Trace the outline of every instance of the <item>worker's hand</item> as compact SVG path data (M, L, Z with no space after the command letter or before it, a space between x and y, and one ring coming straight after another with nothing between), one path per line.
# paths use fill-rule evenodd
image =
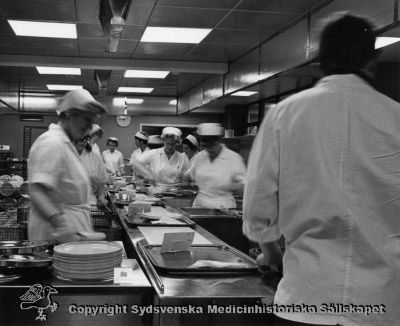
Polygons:
M99 198L97 203L99 204L97 205L108 205L108 200L105 198Z
M263 253L260 253L257 257L256 259L257 263L258 266L260 267L264 267L269 265L269 259L267 259Z
M58 243L62 243L73 242L82 240L82 237L77 234L75 230L72 229L70 225L66 222L64 214L60 213L54 215L50 217L49 221L54 231L51 235L51 240L54 242Z

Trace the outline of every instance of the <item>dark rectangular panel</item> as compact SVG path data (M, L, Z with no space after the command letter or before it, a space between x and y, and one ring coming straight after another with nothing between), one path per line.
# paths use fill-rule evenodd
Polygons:
M204 103L207 103L222 96L223 96L223 76L221 75L215 75L205 80L203 84L204 96Z
M202 42L202 44L214 43L225 44L246 44L253 45L264 40L265 35L263 32L259 31L236 30L224 29L213 29L210 33Z
M203 28L212 28L230 11L224 10L200 9L192 8L164 7L156 7L151 16L149 21L148 26L173 27Z
M203 90L202 83L201 85L189 91L189 109L190 109L202 106L203 102Z
M309 11L314 7L319 4L324 2L326 0L264 0L245 0L238 6L237 10L260 11L278 12L285 13L305 13Z
M127 25L141 26L145 26L151 13L153 6L143 6L135 5L133 1L127 16L125 23Z
M225 75L225 89L224 93L229 93L247 86L256 82L259 80L259 49L257 48L252 51L229 65L229 73Z
M182 44L160 43L149 43L145 42L143 43L139 43L135 51L134 58L151 59L176 60L184 59L185 55L195 46L192 44Z
M317 56L319 34L323 25L324 21L334 13L340 11L349 11L354 14L366 17L378 28L383 27L392 23L394 16L394 0L354 0L350 1L346 0L335 0L311 16L311 21L310 50L309 54L310 58Z
M186 93L184 94L178 98L178 114L182 114L188 111L189 109L189 97L188 93Z
M307 51L308 25L305 19L291 28L264 44L261 49L261 80L275 74L295 67L300 64L304 63L306 59Z
M45 0L2 0L0 3L0 7L2 11L7 19L36 20L51 21L76 22L75 4L75 0L51 0L53 1Z
M232 9L240 0L158 0L157 6L171 6L175 7L198 8L205 8L226 9Z
M269 13L267 12L233 11L217 28L233 29L248 30L262 30L266 34L275 32L289 23L298 18L300 14Z
M233 60L248 50L252 46L244 44L203 44L201 43L194 48L185 58L186 60L201 61L224 62L228 62Z

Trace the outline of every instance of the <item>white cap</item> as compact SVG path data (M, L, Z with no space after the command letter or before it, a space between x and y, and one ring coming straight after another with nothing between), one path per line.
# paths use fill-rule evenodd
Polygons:
M162 132L162 136L169 135L174 135L178 137L181 137L182 133L180 129L173 127L165 127Z
M150 135L148 138L148 143L151 144L156 145L163 144L163 141L159 135Z
M90 135L94 135L95 134L99 131L103 131L103 130L98 124L94 124L93 123L92 128L90 132Z
M198 148L199 146L199 144L196 138L196 137L193 136L193 135L189 135L185 138L196 147Z
M143 140L148 140L149 137L148 136L145 132L138 131L135 135L135 139L136 138Z
M77 89L67 93L62 99L59 108L59 112L63 112L72 109L76 109L88 113L95 115L101 115L106 113L105 107L94 99L92 95L85 89Z
M201 123L203 124L199 124L197 128L197 132L199 136L223 136L224 134L224 129L221 124L217 123Z
M117 147L119 144L118 138L114 137L108 137L107 141L107 145L109 141L112 141L117 143Z

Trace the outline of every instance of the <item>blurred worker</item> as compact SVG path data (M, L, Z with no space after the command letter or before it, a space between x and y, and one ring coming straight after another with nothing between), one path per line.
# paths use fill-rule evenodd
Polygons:
M283 276L275 295L275 304L289 306L314 305L316 309L298 312L278 312L278 316L291 320L290 325L361 325L365 326L398 325L400 318L400 236L400 176L399 172L400 160L400 104L375 90L370 83L376 55L375 45L376 35L371 25L366 19L346 14L328 23L321 34L319 48L319 61L325 76L314 87L287 98L267 113L253 145L248 164L248 176L244 196L243 232L252 240L259 242L264 255L258 259L260 264L279 266L283 258L276 241L283 235L286 243L283 259ZM377 313L362 312L364 307L373 307Z
M50 129L37 138L31 148L28 163L28 177L30 184L30 193L32 204L28 229L28 237L32 240L55 240L61 243L80 240L79 232L93 232L91 221L88 200L90 190L89 183L89 178L81 162L78 154L73 144L76 140L84 137L91 129L93 121L100 115L105 113L105 108L91 96L88 91L81 89L69 92L64 96L59 108L59 121L57 125L52 125Z
M119 140L115 137L109 137L106 144L108 148L108 149L103 151L102 154L103 159L106 169L107 172L115 175L116 174L124 173L124 162L122 153L116 149L119 145Z
M90 145L90 141L91 137L89 135L75 141L75 146L81 159L83 165L88 174L91 186L91 190L89 198L89 204L93 205L100 204L104 204L108 202L105 198L105 184L109 181L109 177L106 171L101 155L93 151Z
M132 166L132 160L134 159L138 160L145 152L150 151L150 150L147 145L148 143L148 135L144 132L138 131L135 135L135 144L137 148L132 154L129 163L130 166ZM134 175L137 177L141 177L141 174L134 170L133 171Z
M149 149L153 149L162 148L164 145L164 143L160 135L150 135L148 139L148 147Z
M199 144L195 136L191 135L189 135L184 139L182 140L182 144L183 152L187 155L190 165L191 166L194 160L198 153Z
M185 175L185 179L190 178L199 188L199 192L193 203L193 206L202 206L214 208L221 208L221 206L228 208L236 208L236 203L232 193L242 191L244 186L244 180L246 172L246 168L241 156L229 149L223 144L219 143L224 131L223 127L217 123L204 123L198 125L197 132L200 138L200 146L202 150L195 158L190 168Z
M91 147L93 152L98 154L101 158L101 153L98 145L97 144L98 141L103 137L104 131L98 124L93 124L92 129L89 135L91 136L90 145Z
M181 132L178 128L172 127L165 127L162 132L162 137L164 144L163 148L156 149L146 152L139 158L137 160L133 159L132 164L140 173L145 174L147 178L154 181L156 185L162 188L180 184L182 180L183 175L189 167L189 162L185 154L177 151L176 148L180 142Z

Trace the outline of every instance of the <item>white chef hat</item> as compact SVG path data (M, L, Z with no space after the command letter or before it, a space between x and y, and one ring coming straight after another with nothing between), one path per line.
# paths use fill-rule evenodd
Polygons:
M148 137L147 133L140 131L139 131L135 134L135 138L136 138L147 141L149 137Z
M94 124L93 123L92 128L90 132L91 137L92 136L99 132L103 133L104 131L98 124Z
M88 113L94 116L98 116L106 113L106 110L104 106L94 99L92 95L88 91L84 89L77 89L68 92L61 100L59 107L59 113L67 111L73 109Z
M195 146L197 149L199 146L199 144L196 138L197 137L192 136L194 135L189 134L185 139Z
M114 137L108 137L107 142L107 146L110 141L116 142L117 146L119 146L119 142L118 138Z
M197 132L199 136L223 136L224 134L224 129L221 124L217 123L202 123L197 126Z
M150 135L148 138L148 144L159 145L159 144L163 144L163 140L161 139L160 135Z
M164 139L166 135L173 135L177 137L178 138L180 138L182 134L181 130L177 128L173 127L166 127L162 130L162 135L160 136Z

